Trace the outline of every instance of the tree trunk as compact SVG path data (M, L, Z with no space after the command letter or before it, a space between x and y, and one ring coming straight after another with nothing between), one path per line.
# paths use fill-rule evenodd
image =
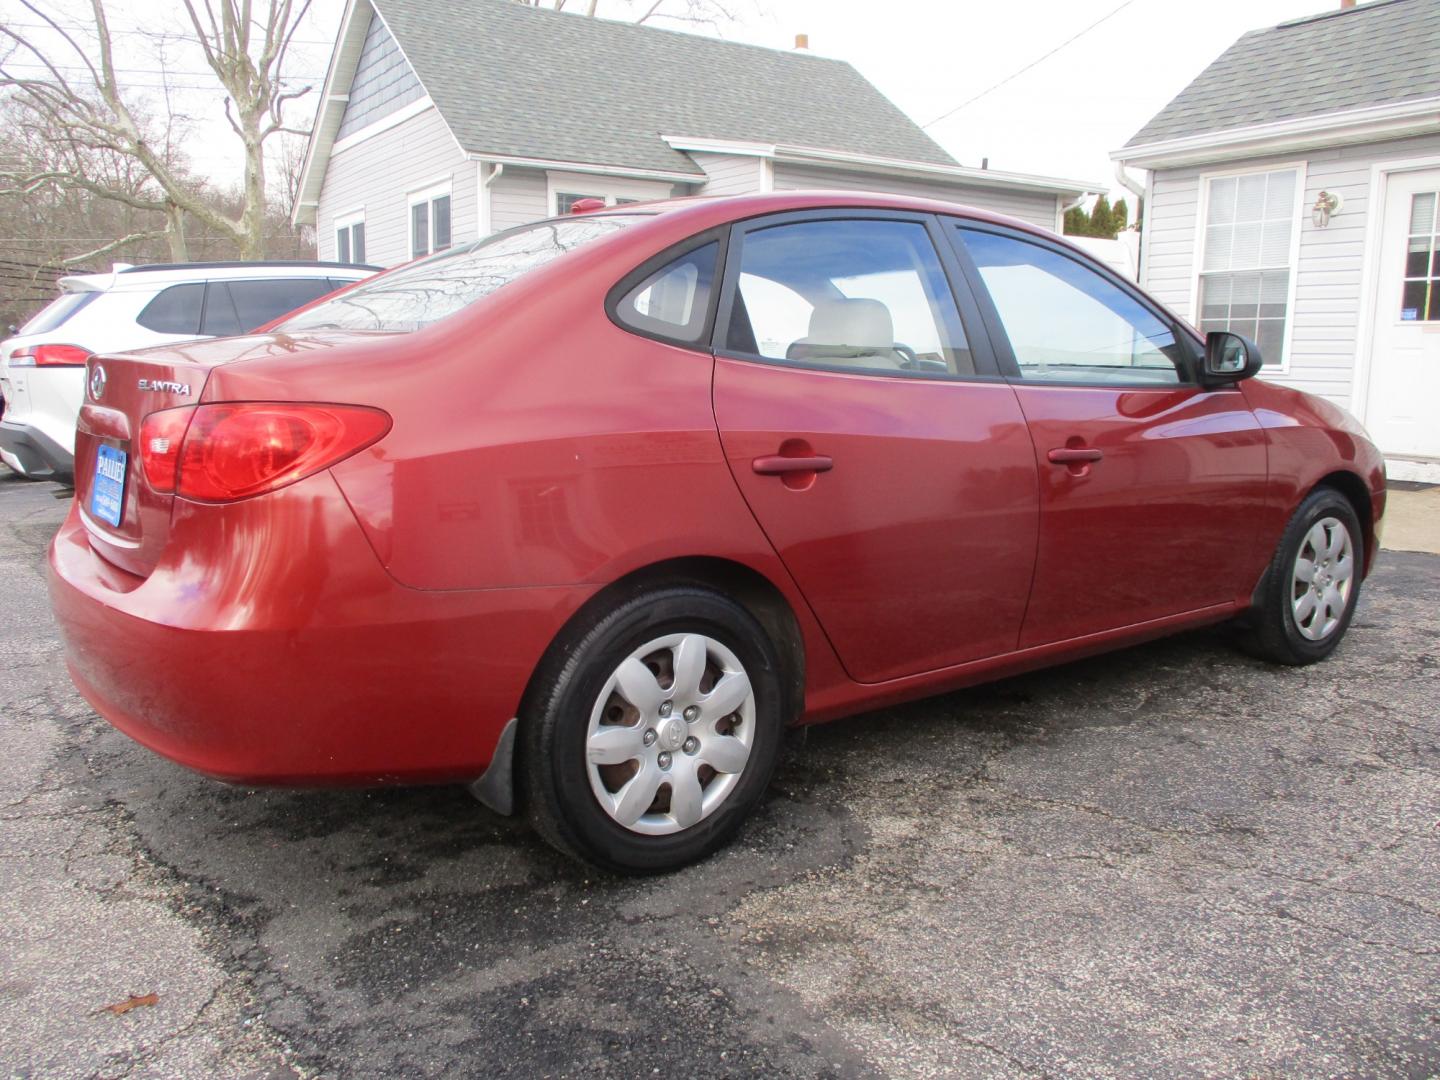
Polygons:
M184 230L184 211L173 202L168 202L166 209L167 220L166 237L169 245L171 260L175 262L190 262L187 239Z

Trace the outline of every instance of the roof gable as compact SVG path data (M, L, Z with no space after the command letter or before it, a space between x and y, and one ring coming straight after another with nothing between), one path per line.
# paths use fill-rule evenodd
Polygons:
M425 90L381 18L371 17L348 93L348 101L336 137L341 139L424 97Z
M1234 129L1440 96L1440 0L1377 0L1371 3L1253 31L1242 36L1129 140L1127 148Z
M430 0L374 0L374 5L463 149L472 153L704 176L692 160L663 141L664 135L791 144L951 166L954 160L846 62L537 8L509 0L467 0L462 4L439 5Z

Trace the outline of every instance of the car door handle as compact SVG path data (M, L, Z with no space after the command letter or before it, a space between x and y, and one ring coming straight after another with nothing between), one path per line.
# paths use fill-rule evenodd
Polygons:
M769 455L755 458L752 462L752 468L755 473L762 475L777 475L798 472L828 472L834 465L831 457L823 455L796 456Z
M1103 458L1103 452L1096 448L1075 448L1068 447L1052 449L1046 454L1050 463L1063 465L1098 462Z

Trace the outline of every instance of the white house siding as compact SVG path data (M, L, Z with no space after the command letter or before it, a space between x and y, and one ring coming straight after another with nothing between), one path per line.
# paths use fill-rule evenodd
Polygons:
M489 187L491 206L491 230L497 232L548 216L548 198L547 177L544 170L522 168L506 165L500 175L493 180Z
M336 258L335 220L363 210L365 223L366 261L388 267L410 259L408 193L450 180L452 241L459 244L478 236L476 165L462 154L439 113L432 108L331 155L317 207L317 245L320 259Z
M761 175L762 163L760 158L740 155L693 152L688 155L706 172L707 179L698 193L704 195L729 195L755 193L761 190Z
M1014 189L984 187L810 167L781 163L774 165L774 186L777 191L809 188L876 191L948 201L1008 215L1052 230L1056 228L1058 217L1057 195Z
M1377 162L1440 155L1440 134L1156 171L1151 176L1152 193L1145 213L1141 277L1148 290L1187 319L1193 319L1198 257L1201 176L1304 161L1305 175L1289 359L1285 372L1266 371L1265 378L1316 393L1347 407L1353 400L1353 370L1357 341L1365 236L1370 214L1381 209L1370 205L1371 168ZM1313 225L1309 211L1321 191L1338 192L1345 202L1342 209L1324 229Z

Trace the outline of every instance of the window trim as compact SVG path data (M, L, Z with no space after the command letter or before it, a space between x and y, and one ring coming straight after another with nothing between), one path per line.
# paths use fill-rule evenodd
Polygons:
M980 310L938 218L931 213L850 207L836 207L778 213L733 223L709 348L718 357L784 368L878 378L915 379L940 382L1005 382ZM745 234L781 225L828 220L874 220L903 222L922 225L935 250L975 366L976 374L855 367L775 358L729 348L726 340L738 290Z
M454 204L451 179L446 179L407 192L405 227L410 260L435 254L435 222L432 202L443 197L450 197L451 213L451 235L449 245L439 250L448 250L455 247ZM416 253L414 243L413 208L423 203L429 205L427 212L427 238L428 250L423 253Z
M618 198L646 202L669 198L673 194L674 184L659 183L668 190L660 194L655 191L656 181L630 177L546 170L546 199L547 217L563 217L558 208L558 195L563 194L577 194L588 192L581 197L603 199L607 208L616 206Z
M951 243L980 304L986 327L1007 380L1017 387L1065 387L1076 388L1169 391L1191 389L1239 392L1235 384L1206 388L1200 377L1204 351L1204 339L1195 328L1149 296L1134 282L1130 281L1084 251L1070 246L1059 239L982 220L946 215L946 225ZM1178 344L1183 346L1181 380L1174 384L1146 381L1097 383L1093 381L1033 380L1023 378L1002 319L959 232L963 229L986 232L1034 245L1068 258L1114 285L1142 306L1170 329Z
M1289 254L1289 273L1286 326L1282 340L1280 363L1266 363L1259 373L1260 377L1290 373L1299 265L1300 241L1307 219L1303 212L1306 200L1308 178L1306 158L1198 173L1197 212L1192 250L1189 308L1194 325L1198 328L1201 321L1199 307L1200 281L1203 274L1204 246L1212 181L1257 174L1292 170L1296 172L1295 204L1292 208L1293 229Z
M645 260L623 276L607 293L604 304L606 315L615 326L626 333L706 355L712 352L712 341L717 323L717 313L725 276L731 229L729 225L721 225L698 233L668 247ZM705 319L696 338L689 340L649 331L627 323L620 317L619 306L631 291L655 273L680 258L711 243L719 244Z
M332 220L331 234L335 244L334 257L336 262L340 262L338 234L342 231L350 230L357 224L364 226L365 222L365 207L361 207L344 214L336 215ZM354 259L353 232L351 238L351 250L352 260L345 265L365 265L359 260Z

